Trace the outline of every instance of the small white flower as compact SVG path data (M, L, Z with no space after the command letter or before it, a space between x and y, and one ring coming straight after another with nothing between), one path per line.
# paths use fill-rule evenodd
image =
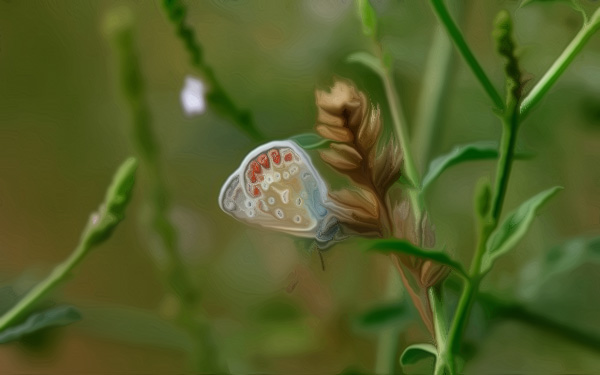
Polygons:
M187 76L185 79L185 83L180 95L181 102L183 109L187 116L192 116L204 113L206 105L204 94L205 94L205 84L200 80L192 76Z

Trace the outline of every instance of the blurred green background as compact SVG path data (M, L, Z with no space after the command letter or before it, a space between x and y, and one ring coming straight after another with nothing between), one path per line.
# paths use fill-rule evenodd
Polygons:
M28 1L4 0L0 4L0 281L23 292L71 252L90 212L98 205L116 165L132 153L130 115L119 88L116 55L102 30L106 14L116 6L127 5L135 18L135 41L161 155L173 201L172 217L179 231L182 255L202 296L202 305L221 362L233 373L309 373L372 372L376 362L377 336L383 327L360 326L360 315L389 300L386 291L390 266L386 256L362 253L344 242L325 253L326 272L322 272L318 256L288 236L246 227L221 212L216 201L221 185L249 150L259 145L212 111L191 119L184 115L178 98L186 76L197 74L158 1ZM217 76L238 105L251 110L260 130L272 141L311 131L315 120L314 89L328 86L335 75L350 78L382 105L386 125L390 124L379 79L364 67L344 62L349 53L376 48L363 34L351 0L232 1L188 1L189 19ZM141 168L129 215L109 241L91 255L53 299L80 306L84 320L55 332L43 349L14 344L0 347L1 373L178 373L190 371L187 334L168 322L177 306L159 274L160 255L155 238L141 223L146 208L145 169ZM544 209L516 250L501 260L486 280L482 289L515 299L530 281L528 272L549 249L575 236L600 234L600 36L595 36L522 126L519 145L537 156L515 165L506 200L509 209L546 187L561 185L566 189ZM595 372L600 368L599 344L582 343L517 320L499 319L486 323L486 311L476 309L466 338L477 348L467 368L470 373ZM459 12L465 37L498 88L503 84L502 67L490 37L492 20L500 9L508 8L513 14L523 69L532 81L538 79L581 27L580 15L561 1L518 8L518 1L465 1ZM437 23L426 1L374 0L384 46L394 57L395 79L410 125L414 120L431 40ZM473 189L479 175L494 176L492 161L455 166L438 181L428 198L432 219L436 226L438 242L467 262L474 246ZM432 157L448 151L456 144L500 138L500 123L491 110L490 101L461 59L456 58L439 128L433 144ZM586 264L547 282L542 290L524 301L533 311L600 338L600 274L596 265ZM427 339L426 331L415 315L394 323L401 333L401 347ZM332 178L333 172L316 162L323 174ZM597 4L587 0L584 4L592 10Z

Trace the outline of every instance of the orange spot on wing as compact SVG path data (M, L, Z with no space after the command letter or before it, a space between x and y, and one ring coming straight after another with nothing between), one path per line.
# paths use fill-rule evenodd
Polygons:
M257 181L256 173L252 170L248 170L247 175L247 176L251 183L256 183Z
M278 165L281 161L281 157L278 151L279 150L274 149L269 151L269 154L273 162Z
M256 173L259 173L261 171L261 167L256 161L252 161L249 166L250 169Z
M266 154L260 154L257 159L258 163L260 163L263 167L268 168L269 168L270 162L269 164L269 160Z
M292 161L292 159L293 157L291 152L289 152L284 155L284 160L288 162Z

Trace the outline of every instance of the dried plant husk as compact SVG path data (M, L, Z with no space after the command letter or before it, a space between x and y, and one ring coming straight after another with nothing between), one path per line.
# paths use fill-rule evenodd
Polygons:
M347 233L365 236L391 236L408 240L417 246L432 247L436 244L434 230L426 213L417 221L409 202L403 195L399 199L393 200L388 193L393 183L399 178L403 160L402 149L394 136L390 134L385 136L382 130L381 112L378 106L371 104L365 94L359 91L352 82L342 79L337 79L329 91L316 90L316 101L318 112L316 130L321 136L333 141L328 149L320 152L321 159L339 172L350 178L353 183L353 188L328 193L333 205L332 209ZM428 288L436 285L447 276L449 269L442 265L415 256L402 254L392 254L392 260L402 277L404 283L425 324L433 335L433 316L427 293Z
M322 160L341 173L349 177L354 183L355 191L346 190L330 193L330 197L335 205L334 209L343 225L353 232L366 236L382 236L389 233L390 222L385 205L385 195L390 186L399 178L402 161L402 154L394 137L383 137L381 115L379 108L371 104L364 93L360 92L349 80L337 79L329 91L317 90L316 101L318 112L316 130L322 136L333 141L329 149L319 152Z
M391 255L393 262L401 276L404 284L415 306L418 310L426 326L432 335L434 336L433 315L427 290L437 285L446 278L450 271L447 266L412 255L395 253ZM394 231L393 235L398 238L404 238L415 244L430 248L435 247L435 234L433 225L429 222L428 213L424 214L419 226L417 224L408 200L401 200L394 209L392 218Z

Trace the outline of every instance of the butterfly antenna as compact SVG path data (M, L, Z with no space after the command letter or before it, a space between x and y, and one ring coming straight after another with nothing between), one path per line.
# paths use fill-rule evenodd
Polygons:
M322 267L322 270L325 271L325 264L324 259L322 253L323 252L319 249L317 249L320 259Z

